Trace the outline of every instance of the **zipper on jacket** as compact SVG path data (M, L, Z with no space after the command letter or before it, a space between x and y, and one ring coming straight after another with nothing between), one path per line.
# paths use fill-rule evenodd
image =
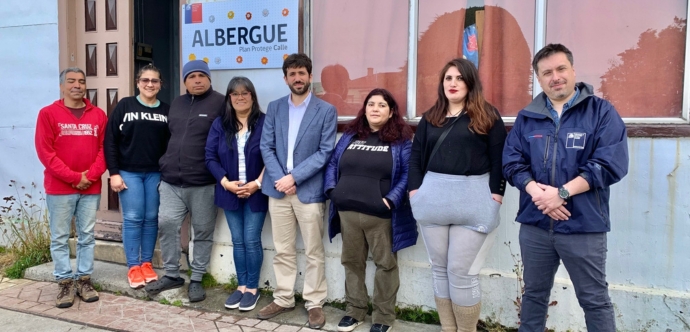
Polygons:
M546 140L546 144L543 161L543 172L547 172L546 165L547 167L547 162L549 154L550 144L550 136L547 135Z
M193 108L192 106L194 102L195 98L195 95L191 95L191 99L189 112L186 121L185 130L183 134L182 141L183 143L185 140L186 136L189 126L190 121L190 117L193 112ZM181 184L182 176L182 166L181 162L182 148L183 144L180 144L180 148L178 152L178 178Z
M561 118L557 125L556 124L556 129L554 135L554 150L551 157L552 161L551 180L551 184L549 185L555 186L556 180L556 157L558 144L558 140L557 140L560 127L560 125L562 122L562 116ZM555 219L551 218L550 223L550 228L551 232L553 232L554 226L554 220Z

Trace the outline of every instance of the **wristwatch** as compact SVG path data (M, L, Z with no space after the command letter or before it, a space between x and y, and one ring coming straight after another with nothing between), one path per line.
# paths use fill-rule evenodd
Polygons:
M257 179L253 181L257 184L259 190L260 188L261 190L262 185L261 187L261 182Z
M570 194L568 190L563 186L561 186L558 190L559 197L565 200L567 200L570 196Z

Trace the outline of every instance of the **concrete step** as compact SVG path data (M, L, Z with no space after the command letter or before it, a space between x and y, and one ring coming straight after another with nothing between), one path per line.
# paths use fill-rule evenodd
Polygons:
M137 298L144 299L150 298L155 301L165 299L170 302L180 300L184 306L211 312L220 312L233 315L254 318L262 307L269 304L273 299L267 296L262 296L255 310L244 312L236 310L228 310L224 308L225 301L230 294L221 288L207 289L207 298L203 301L189 304L187 292L188 282L181 288L165 291L153 296L149 297L143 289L135 290L129 287L126 276L128 271L127 266L103 261L95 261L92 281L100 286L101 290L113 293L126 295ZM306 326L308 315L303 303L297 303L295 310L280 315L270 320L276 323ZM53 281L53 262L27 269L24 277L31 280L42 281ZM440 331L440 326L407 322L398 320L393 328L397 332L435 332ZM346 312L327 305L324 309L326 317L326 324L322 330L327 331L336 331L338 323ZM371 324L371 319L368 315L365 321L356 331L369 331ZM72 262L73 270L76 270L76 263L73 258ZM164 274L162 270L156 269L160 277ZM184 278L188 280L187 276L183 274Z
M96 244L94 254L95 260L119 264L126 265L126 259L122 242L117 242L101 240L96 240ZM158 246L154 250L152 265L156 268L163 268L161 252ZM76 238L70 238L69 241L70 253L71 257L76 257ZM185 271L188 270L187 258L183 255L180 260L181 270Z

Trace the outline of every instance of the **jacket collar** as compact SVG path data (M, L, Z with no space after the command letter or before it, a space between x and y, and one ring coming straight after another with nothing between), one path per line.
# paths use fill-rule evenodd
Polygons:
M523 112L525 116L537 118L550 118L551 116L547 106L546 99L547 97L544 92L541 92L533 101L524 108ZM579 97L576 99L570 107L571 109L583 101L587 98L594 95L592 86L586 83L579 82L575 85L580 91Z
M205 98L214 92L212 85L211 85L208 90L204 93L200 95L194 95L188 92L190 91L186 90L186 94L187 98L191 99L193 98L197 100L201 100Z

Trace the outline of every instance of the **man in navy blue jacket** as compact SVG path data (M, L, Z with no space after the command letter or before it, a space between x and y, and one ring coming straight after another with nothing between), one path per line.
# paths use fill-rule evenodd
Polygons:
M520 206L516 220L521 223L519 238L524 268L525 291L522 300L520 331L544 331L550 294L556 272L561 259L570 276L589 331L615 331L615 318L606 280L605 269L607 247L606 234L610 229L609 204L610 186L623 178L628 172L627 135L625 125L616 110L609 102L594 95L591 85L576 82L572 53L562 44L548 44L536 54L532 64L543 92L519 113L514 125L507 138L503 155L503 172L507 181L520 190Z

